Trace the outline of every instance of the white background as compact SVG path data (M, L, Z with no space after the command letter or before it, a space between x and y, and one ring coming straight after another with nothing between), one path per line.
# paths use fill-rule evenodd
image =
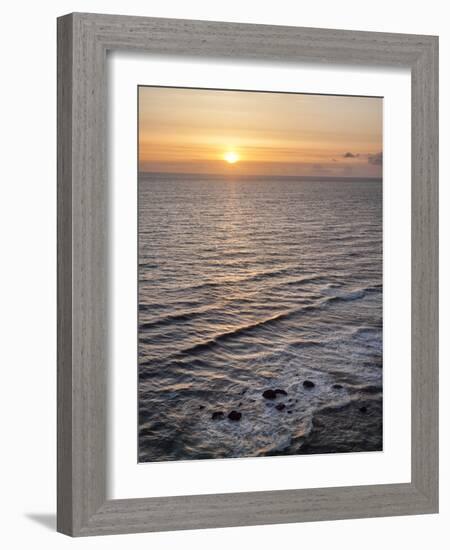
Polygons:
M441 350L441 513L437 516L373 519L292 525L137 535L71 540L54 532L55 494L55 456L56 266L55 244L56 226L56 100L56 39L55 16L72 11L84 11L277 24L440 35L441 98L450 98L450 31L446 3L434 0L402 2L383 0L371 3L325 0L314 2L229 0L223 3L197 0L166 0L162 2L126 1L69 1L25 2L18 0L3 6L1 40L2 72L0 125L2 160L0 223L2 269L0 273L1 360L2 378L0 401L2 426L1 489L2 545L7 548L40 547L51 549L68 547L131 548L150 546L154 548L268 548L294 546L320 549L333 547L366 550L401 545L408 548L447 548L450 513L449 465L450 461L449 426L450 406L447 394L450 383L448 346ZM445 99L440 106L441 132L441 282L450 279L449 215L450 203L448 153L450 147L449 106ZM448 284L441 284L441 341L448 337L450 308Z
M109 299L112 313L110 359L108 413L110 442L107 456L111 457L109 492L110 498L128 498L337 486L410 482L410 348L410 295L411 232L410 227L411 106L410 99L411 76L409 70L374 69L347 66L329 67L308 64L284 65L224 61L180 60L118 52L110 56L108 68L109 82L109 170L112 210L110 253L112 257L110 271L113 281ZM385 421L383 427L383 452L215 460L136 464L137 369L133 368L137 355L136 323L137 267L137 191L136 88L139 84L174 85L195 86L208 88L255 89L383 96L383 215L384 229L383 256L383 376L383 409Z

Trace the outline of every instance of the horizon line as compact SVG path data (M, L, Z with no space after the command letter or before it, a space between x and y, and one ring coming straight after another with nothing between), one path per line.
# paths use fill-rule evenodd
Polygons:
M159 171L138 170L138 176L143 175L175 175L202 176L206 177L210 176L221 177L237 177L246 178L259 177L270 178L277 177L289 179L307 179L311 180L318 179L349 180L349 179L368 180L383 180L383 176L343 176L325 175L321 176L315 175L297 175L275 174L230 174L214 172L181 172Z

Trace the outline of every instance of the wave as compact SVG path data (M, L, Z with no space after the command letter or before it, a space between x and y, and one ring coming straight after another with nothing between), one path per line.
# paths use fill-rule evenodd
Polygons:
M230 329L205 340L191 345L167 357L169 361L181 356L193 355L207 349L211 349L215 346L233 339L237 339L243 336L248 335L256 331L284 320L291 319L298 315L316 312L326 307L335 303L345 302L363 299L366 295L365 290L357 290L343 295L327 297L314 304L310 304L288 310L269 317ZM187 313L177 313L160 318L154 321L144 322L140 324L140 329L146 330L169 325L176 321L188 322L211 311L219 310L219 308L213 307ZM319 346L322 344L312 341L298 341L293 343L294 346Z
M333 303L331 302L346 302L355 300L363 298L365 295L365 291L363 290L359 290L343 295L334 296L327 298L327 302Z
M214 311L219 311L221 308L213 306L214 307L204 308L200 310L188 312L169 314L151 321L145 321L139 323L139 330L147 330L163 326L167 326L179 321L184 322L188 322L207 313Z
M222 279L211 281L207 281L190 285L178 286L176 290L184 292L188 291L209 290L207 289L218 288L228 285L233 285L237 283L259 282L268 279L275 278L281 275L294 275L298 268L298 266L288 266L282 268L267 270L246 275L230 277L223 277ZM317 275L306 275L292 281L282 282L279 284L299 284L312 282L316 282L323 279L323 276ZM141 286L151 286L155 285L155 281L144 279L140 279L139 284Z
M374 284L376 285L369 286L364 289L366 293L371 293L382 292L383 285L381 284Z
M242 336L250 333L255 330L275 323L290 317L299 311L299 309L290 310L259 321L242 326L236 328L219 334L205 341L195 344L184 349L177 353L176 355L194 354L205 349L209 349L214 346L219 344L232 338Z

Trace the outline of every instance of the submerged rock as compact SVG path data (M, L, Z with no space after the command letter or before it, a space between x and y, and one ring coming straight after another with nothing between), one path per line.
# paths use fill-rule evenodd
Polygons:
M333 384L332 388L335 389L339 390L344 388L343 387L341 384Z
M362 413L367 413L367 409L368 410L366 406L363 406L359 408L359 411Z
M315 383L309 380L305 380L303 383L303 387L310 389L315 387Z
M204 405L199 405L199 410L202 410L206 407Z
M221 411L217 411L213 412L211 417L213 421L214 420L218 420L223 418L224 417L224 413Z
M281 389L275 389L275 394L280 395L282 395L287 396L287 392L285 390Z
M285 409L285 405L284 403L280 403L275 406L275 408L279 411L281 411Z
M268 389L264 391L262 395L265 399L275 399L277 394L276 393L275 391L271 389Z
M243 414L237 411L233 410L228 414L228 418L233 421L238 421L241 419L242 415Z

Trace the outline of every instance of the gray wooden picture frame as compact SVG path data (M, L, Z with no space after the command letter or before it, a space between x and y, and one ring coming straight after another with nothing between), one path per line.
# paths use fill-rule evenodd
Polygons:
M438 512L438 37L428 36L120 16L75 13L58 18L58 478L57 531L75 536L218 527L432 513ZM112 49L182 56L208 57L337 64L359 64L410 68L412 87L412 375L412 476L411 483L116 500L107 500L107 438L108 292L108 189L106 147L106 53Z

